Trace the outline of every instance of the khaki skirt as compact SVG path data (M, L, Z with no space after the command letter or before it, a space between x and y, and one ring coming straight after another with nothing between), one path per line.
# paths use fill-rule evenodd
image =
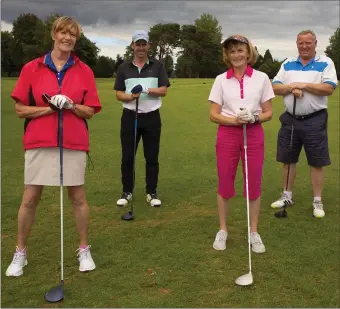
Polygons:
M50 148L41 148L26 150L25 155L24 185L29 185L60 186L60 149L56 147ZM63 149L63 186L78 186L84 184L84 180L86 164L86 151Z

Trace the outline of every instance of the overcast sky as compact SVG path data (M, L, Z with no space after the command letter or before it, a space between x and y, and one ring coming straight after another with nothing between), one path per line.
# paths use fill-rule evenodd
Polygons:
M22 13L32 13L43 19L51 13L73 16L81 23L84 33L88 38L97 43L97 46L101 49L100 54L115 58L117 53L124 54L125 48L131 41L131 36L134 30L141 29L148 31L151 26L157 23L175 22L181 24L191 24L203 13L209 13L216 17L222 27L222 32L224 37L237 33L247 36L263 55L266 49L270 49L273 57L280 60L296 55L296 47L295 43L297 32L306 29L311 29L316 33L318 42L317 52L322 54L339 24L339 0L333 1L105 1L95 0L91 1L61 0L1 0L1 30L11 30L13 21Z

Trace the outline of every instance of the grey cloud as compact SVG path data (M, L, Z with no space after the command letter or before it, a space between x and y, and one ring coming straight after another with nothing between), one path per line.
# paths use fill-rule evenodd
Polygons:
M339 25L339 1L116 1L42 0L2 0L2 20L11 23L23 12L30 12L43 19L54 12L64 15L70 15L76 17L83 27L91 27L100 33L101 29L112 29L112 33L120 34L138 27L146 30L151 26L158 23L176 22L180 24L190 24L203 13L209 13L216 17L222 27L224 36L236 33L244 34L254 42L267 40L280 45L284 42L293 43L298 32L304 29L313 29L317 36L325 42L334 32ZM97 24L97 28L92 27Z

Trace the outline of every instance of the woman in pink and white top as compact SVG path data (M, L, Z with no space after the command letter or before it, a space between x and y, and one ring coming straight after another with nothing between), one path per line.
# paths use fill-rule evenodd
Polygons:
M218 125L216 147L218 182L218 190L217 199L220 229L217 234L213 246L214 250L226 250L227 232L226 218L230 199L235 195L234 181L240 157L242 161L244 185L244 197L246 197L244 158L243 124L246 124L249 185L250 213L250 236L252 251L259 253L265 252L265 247L257 231L260 206L261 187L264 156L264 133L261 123L270 120L272 116L272 105L271 100L275 97L270 80L266 74L250 67L257 61L257 52L248 39L240 35L235 35L226 39L223 43L223 58L225 63L229 68L226 73L221 74L216 77L209 96L210 108L210 120Z

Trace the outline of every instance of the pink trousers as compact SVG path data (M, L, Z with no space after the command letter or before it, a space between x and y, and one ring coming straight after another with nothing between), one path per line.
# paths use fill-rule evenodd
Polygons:
M244 185L243 195L246 197L245 159L243 128L242 126L227 126L219 125L217 133L216 149L218 182L218 192L223 198L228 199L235 196L235 187L234 182L240 157L242 161ZM247 136L247 151L249 199L254 200L258 198L261 194L261 188L264 157L264 132L261 124L248 124L246 128Z

